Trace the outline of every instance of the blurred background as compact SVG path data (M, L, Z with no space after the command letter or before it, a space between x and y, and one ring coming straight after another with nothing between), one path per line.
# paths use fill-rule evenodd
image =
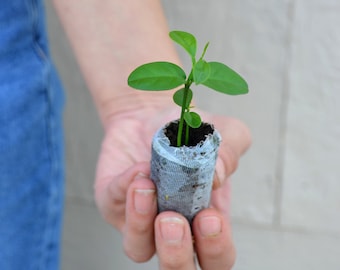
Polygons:
M239 170L232 176L232 217L234 236L238 254L235 270L303 270L340 270L340 156L340 32L340 2L336 0L266 0L262 1L244 0L216 0L212 1L196 0L164 0L163 4L171 30L177 29L194 33L201 45L210 40L210 46L205 58L226 63L245 77L249 84L250 92L247 96L231 97L198 89L196 93L197 106L216 113L234 116L241 119L250 127L253 138L252 148L240 162ZM88 269L157 269L156 258L145 264L134 264L127 259L122 251L120 235L102 221L95 206L93 196L93 182L97 157L102 137L102 130L90 97L64 34L49 1L46 1L52 51L67 92L67 105L65 117L67 161L67 191L63 241L63 270ZM188 63L186 55L180 52L184 63Z

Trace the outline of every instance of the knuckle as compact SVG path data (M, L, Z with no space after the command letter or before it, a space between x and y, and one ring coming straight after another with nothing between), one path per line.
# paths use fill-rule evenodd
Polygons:
M235 264L236 258L236 252L235 248L233 244L227 244L224 242L218 242L213 245L209 246L209 248L204 249L200 255L204 255L205 259L211 262L214 261L214 262L218 262L224 265L225 265L224 269L231 269L234 264Z
M141 263L149 261L153 256L154 253L150 251L144 249L141 251L134 248L129 247L125 245L124 246L124 252L127 256L129 258L133 261L137 263Z
M111 225L119 230L121 230L126 218L125 215L124 211L119 211L119 207L118 209L114 209L110 208L108 209L100 209L100 212L102 217L105 222Z
M221 245L216 245L212 248L211 248L206 251L206 255L211 259L216 260L226 255L226 250L223 244L219 244Z
M124 251L125 255L135 262L138 263L146 262L152 258L155 252L155 247L151 244L141 244L144 242L139 240L137 244L135 240L130 241L129 235L128 237L124 239L123 246Z
M145 220L143 223L143 220L133 221L129 220L129 229L130 233L137 235L145 235L149 234L153 227L152 228L152 224L150 224L150 221L145 222Z
M181 269L185 264L185 259L180 255L173 255L165 254L164 256L160 256L161 265L162 265L164 269L172 270L173 268L174 270Z

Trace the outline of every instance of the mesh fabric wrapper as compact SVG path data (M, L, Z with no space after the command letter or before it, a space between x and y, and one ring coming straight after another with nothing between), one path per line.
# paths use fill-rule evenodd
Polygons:
M178 212L185 216L188 220L191 223L196 214L201 210L209 206L218 148L221 141L221 136L216 130L197 145L192 147L182 146L184 147L176 147L170 146L170 142L164 133L165 128L161 128L155 135L152 144L151 177L157 188L158 206L158 211L160 212L169 210Z

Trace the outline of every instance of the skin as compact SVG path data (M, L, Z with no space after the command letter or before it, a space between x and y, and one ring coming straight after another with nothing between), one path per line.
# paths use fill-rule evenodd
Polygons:
M131 259L137 262L146 262L156 253L159 259L159 268L164 270L173 269L196 269L193 258L195 253L202 269L230 269L236 260L229 219L230 187L229 176L236 170L239 158L247 150L251 141L249 132L246 126L236 119L199 112L204 121L213 123L223 137L218 157L212 195L211 208L202 211L196 216L191 230L185 218L178 213L166 212L157 215L157 207L155 187L149 178L151 139L156 130L167 122L179 117L179 109L172 101L173 90L155 93L132 90L127 85L127 77L134 68L146 62L162 60L181 64L172 43L168 37L169 31L159 0L83 0L80 5L78 1L54 0L54 5L71 43L83 74L98 111L105 133L98 161L95 183L95 197L98 208L105 220L122 233L124 250Z

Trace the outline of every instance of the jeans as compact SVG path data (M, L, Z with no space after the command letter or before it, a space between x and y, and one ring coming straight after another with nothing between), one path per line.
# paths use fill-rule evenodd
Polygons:
M64 187L63 135L62 130L63 91L50 57L45 29L44 9L42 1L36 0L2 0L0 4L0 268L5 270L58 269L59 265L60 233L61 234Z

